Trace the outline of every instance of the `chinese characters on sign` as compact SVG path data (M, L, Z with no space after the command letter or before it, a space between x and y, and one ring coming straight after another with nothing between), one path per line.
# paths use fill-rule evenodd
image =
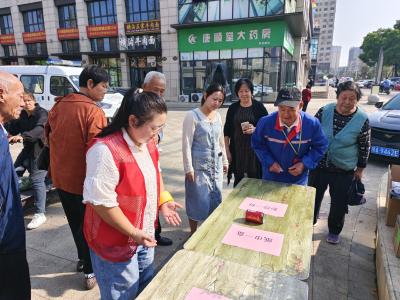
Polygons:
M221 243L242 248L252 250L269 254L276 256L280 256L283 244L284 235L282 234L276 233L255 229L249 227L241 226L236 224L232 224L232 225L224 237Z
M118 36L118 25L116 24L109 24L107 25L96 25L88 26L86 27L87 33L88 38L107 37L113 37Z
M160 33L161 29L160 20L151 20L149 21L133 22L129 23L125 23L125 33L128 35L138 34L155 33Z
M3 45L15 45L15 39L14 34L0 34L0 44Z
M249 40L255 40L261 43L265 42L271 38L271 28L263 28L259 34L259 29L253 29L246 32L242 30L238 32L233 32L231 31L223 33L224 32L216 32L212 34L210 33L203 33L201 37L195 34L191 34L188 38L188 42L193 45L200 41L204 44L216 43L227 42L232 42L242 40L244 41Z
M151 48L160 48L159 43L159 37L154 35L139 35L141 36L120 37L119 40L120 49L123 50L146 49Z
M258 211L264 213L264 214L273 216L278 217L284 217L286 211L288 206L287 204L280 203L267 201L253 198L246 197L239 207L240 209L245 210L249 210Z
M46 40L46 36L45 31L40 31L36 32L23 32L22 34L23 38L23 42L26 43L45 42Z
M57 31L58 39L60 40L79 39L79 32L78 28L58 28Z

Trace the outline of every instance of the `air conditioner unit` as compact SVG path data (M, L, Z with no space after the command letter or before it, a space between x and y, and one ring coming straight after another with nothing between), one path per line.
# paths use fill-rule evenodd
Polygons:
M203 94L201 93L191 93L191 102L200 102L203 96Z
M179 98L179 102L189 102L189 95L180 94L178 100Z

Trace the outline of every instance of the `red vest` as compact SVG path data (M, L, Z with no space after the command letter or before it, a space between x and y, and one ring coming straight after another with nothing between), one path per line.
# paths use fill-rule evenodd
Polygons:
M144 212L146 205L146 191L144 177L123 136L121 131L117 132L102 138L97 138L92 141L89 148L96 142L102 142L108 147L112 154L115 163L119 171L120 177L116 190L119 207L134 227L142 229L143 223ZM100 256L105 259L113 262L117 262L129 260L135 253L138 246L133 239L121 233L106 223L95 211L91 205L86 205L84 224L84 234L88 244L93 251ZM147 146L156 171L158 196L160 188L160 177L158 165L158 151L154 142L150 141Z

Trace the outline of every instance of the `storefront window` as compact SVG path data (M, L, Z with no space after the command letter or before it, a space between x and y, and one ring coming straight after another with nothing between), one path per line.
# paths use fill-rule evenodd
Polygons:
M136 22L156 19L160 18L159 0L125 0L126 6L127 22Z
M13 26L11 14L7 14L9 15L1 15L0 18L0 26L1 34L12 34L14 33L13 28Z
M88 2L89 25L101 25L112 24L116 23L116 13L115 0L98 0L94 1Z
M212 82L218 82L225 88L228 99L237 99L233 92L236 82L241 78L249 78L254 83L254 95L258 100L267 101L272 101L277 92L280 70L280 63L281 47L268 48L232 49L217 51L180 52L181 62L181 94L189 95L203 91Z
M281 83L282 87L292 87L296 85L297 69L297 62L293 60L292 56L284 49L282 55Z
M59 6L58 8L59 20L59 24L60 28L77 28L77 21L75 4L70 5Z
M62 48L62 52L66 54L77 53L81 52L80 51L79 40L64 40L62 41L61 42Z
M34 55L43 56L47 55L47 46L45 42L38 42L40 43L36 43L26 44L27 50L27 54L30 55Z
M121 71L121 67L119 58L115 58L106 57L102 58L93 58L93 63L98 65L107 71L109 75L110 79L110 86L116 87L121 86L121 77L122 79Z
M283 14L284 10L284 0L207 0L203 1L181 0L178 5L179 15L179 23L182 24L211 21L214 21L230 19L236 19L252 17L259 17L263 16ZM295 3L295 0L289 0L291 1Z
M100 38L90 39L92 51L101 52L119 51L118 44L118 38L114 37L107 37L105 38Z
M44 25L43 14L42 9L35 9L37 10L32 10L23 12L23 14L24 28L25 32L31 32L44 31Z
M137 57L131 57L130 59L131 87L142 87L144 79L147 73L151 71L157 71L162 72L162 58L159 56L141 56Z
M15 45L3 45L3 48L5 57L17 56L17 52L16 47Z

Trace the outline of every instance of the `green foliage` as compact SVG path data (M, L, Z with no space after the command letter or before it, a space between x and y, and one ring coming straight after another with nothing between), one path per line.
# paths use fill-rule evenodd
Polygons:
M361 48L363 50L363 54L360 55L360 59L368 65L373 67L377 63L379 56L380 48L382 47L384 51L384 65L400 65L400 19L393 28L385 29L381 29L367 34L364 38Z

